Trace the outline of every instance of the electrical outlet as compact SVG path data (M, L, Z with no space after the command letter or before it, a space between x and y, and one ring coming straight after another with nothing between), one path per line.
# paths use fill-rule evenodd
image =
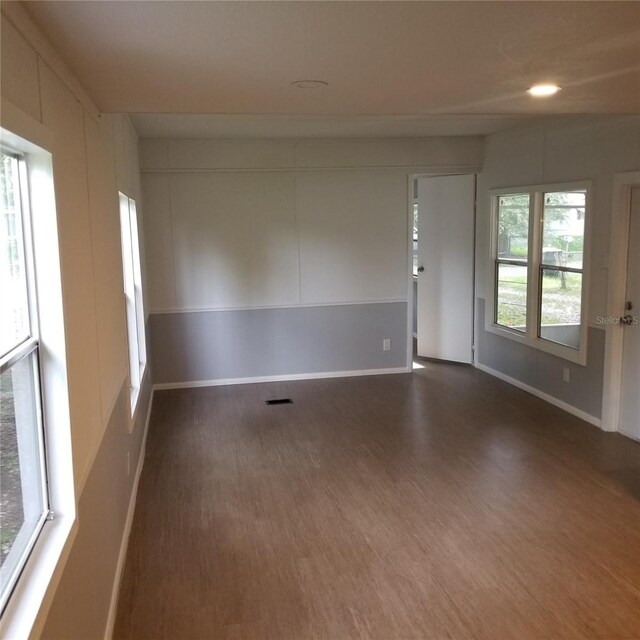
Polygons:
M391 347L391 340L389 339L383 339L383 351L390 351Z
M564 367L563 372L563 380L565 383L569 383L570 381L570 370L568 367Z

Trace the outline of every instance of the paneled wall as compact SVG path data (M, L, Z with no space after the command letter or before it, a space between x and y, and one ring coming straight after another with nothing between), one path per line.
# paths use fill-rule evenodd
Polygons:
M277 141L143 140L141 144L151 319L152 349L156 356L155 381L162 384L222 381L232 379L405 368L407 352L408 236L408 177L410 173L478 170L483 146L479 138L416 140ZM391 351L382 351L382 340L391 338Z
M556 357L485 331L485 316L478 316L476 342L478 363L551 395L597 419L601 417L603 368L606 330L596 322L596 317L606 315L606 310L613 179L615 173L640 170L640 116L586 116L560 118L492 135L487 138L484 165L478 181L477 249L476 258L478 309L483 309L488 292L492 286L493 269L490 253L490 189L587 180L592 180L591 264L587 316L590 325L588 333L588 359L586 367L568 363ZM564 366L569 366L571 383L564 383L562 378Z
M301 174L264 172L145 174L143 180L144 196L151 214L147 221L150 303L152 312L399 300L406 300L407 178L401 172L362 171Z
M53 163L61 263L75 485L78 508L78 530L65 563L57 574L58 586L41 611L34 636L44 629L44 638L100 638L104 636L118 559L150 398L150 381L147 375L131 433L128 405L128 371L118 203L119 189L140 200L137 134L126 117L101 115L17 3L3 4L1 26L2 97L52 133L55 140Z

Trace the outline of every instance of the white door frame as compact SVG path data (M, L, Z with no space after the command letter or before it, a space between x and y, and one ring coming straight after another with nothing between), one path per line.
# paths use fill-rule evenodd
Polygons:
M607 315L604 319L606 335L604 362L603 400L601 428L606 431L618 431L622 383L622 370L624 339L624 332L621 324L612 322L613 318L620 317L624 308L627 281L628 237L632 188L640 186L640 171L614 174L612 217L609 256L609 269L607 307Z
M476 328L475 315L476 257L475 249L477 228L477 179L482 167L467 168L456 171L451 171L408 174L407 179L407 194L408 248L407 259L408 271L407 294L407 360L406 367L409 372L413 371L413 316L414 312L413 293L413 216L414 194L414 181L422 178L467 175L474 175L476 179L476 189L474 211L474 262L473 285L473 337L472 366L475 362L475 356Z
M417 178L422 176L422 174L409 174L407 177L407 237L408 241L407 264L408 269L407 298L407 358L406 367L410 373L413 369L413 318L414 312L413 283L413 218L414 196L414 183Z
M407 298L408 302L407 307L408 311L407 320L407 371L413 371L413 321L414 309L413 288L414 284L413 269L413 218L414 196L414 183L416 179L449 175L459 175L448 172L443 173L433 172L431 173L423 173L409 174L407 177L407 199L408 245L407 259L408 271Z
M407 209L408 231L408 252L407 257L408 263L407 307L408 311L407 320L407 369L409 372L413 371L413 323L414 307L413 288L414 284L413 269L413 218L414 196L414 183L416 179L449 175L459 175L448 172L443 173L434 172L430 173L425 173L409 174L407 177Z

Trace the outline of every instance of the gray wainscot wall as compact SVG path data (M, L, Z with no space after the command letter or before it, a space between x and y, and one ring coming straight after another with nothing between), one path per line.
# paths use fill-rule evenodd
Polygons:
M154 355L154 382L163 384L272 376L399 368L406 365L407 306L405 302L391 303L357 304L243 310L226 310L152 314L151 319L151 349ZM391 339L391 351L382 351L382 340Z
M587 362L586 366L575 364L539 350L485 331L485 299L477 298L476 312L477 332L477 359L483 365L541 391L566 403L596 418L602 418L602 398L605 340L605 330L588 326ZM570 383L563 383L562 376L564 366L570 369Z

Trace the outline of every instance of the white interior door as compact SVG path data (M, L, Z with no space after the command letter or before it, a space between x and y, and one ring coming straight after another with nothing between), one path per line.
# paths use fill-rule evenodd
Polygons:
M627 321L631 324L624 324L624 340L622 386L619 430L635 438L640 439L640 280L640 188L634 188L632 192L631 203L627 271L627 290L626 294L627 308L624 312Z
M422 178L418 180L418 312L417 316L418 356L465 363L472 363L474 289L475 175L470 175Z

